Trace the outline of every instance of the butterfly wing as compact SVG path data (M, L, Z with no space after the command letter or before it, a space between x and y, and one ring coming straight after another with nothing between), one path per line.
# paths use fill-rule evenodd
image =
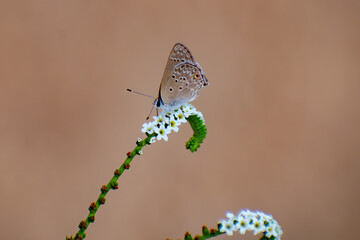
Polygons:
M161 90L164 85L165 85L167 80L171 74L175 66L183 62L194 62L194 59L190 51L186 46L181 43L176 43L172 49L169 55L168 60L166 65L161 83L159 89L159 97L163 97L161 95Z
M169 55L168 61L166 67L165 72L167 68L168 69L171 69L176 65L182 62L194 62L194 59L190 51L184 44L180 43L176 43L172 49Z
M160 86L159 91L159 98L165 106L176 106L176 105L191 101L196 98L200 89L208 84L208 81L205 76L199 64L195 62L193 57L189 49L184 45L180 43L176 43L170 53L164 73Z
M205 76L199 64L195 63L188 62L184 62L175 66L167 78L163 80L160 91L161 97L164 104L170 107L175 107L185 103L194 100L198 96L198 92L202 87L207 85L208 81Z

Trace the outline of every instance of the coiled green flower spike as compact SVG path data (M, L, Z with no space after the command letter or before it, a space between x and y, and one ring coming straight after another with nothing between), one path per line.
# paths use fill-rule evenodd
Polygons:
M186 149L188 149L192 152L194 152L198 149L205 138L207 133L207 131L206 127L202 118L201 118L197 115L190 115L187 119L189 122L194 132L193 136L190 138L188 142L186 142Z

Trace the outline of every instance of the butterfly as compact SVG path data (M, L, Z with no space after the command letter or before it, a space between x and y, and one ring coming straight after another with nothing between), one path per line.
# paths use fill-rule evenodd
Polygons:
M163 111L169 111L178 108L182 105L191 101L198 97L198 93L201 88L208 85L209 83L201 67L194 59L189 49L183 43L176 43L170 52L159 89L158 96L154 101L154 107ZM129 89L128 91L139 93Z
M198 95L199 90L203 87L209 84L209 83L201 67L194 59L189 49L183 43L176 43L170 52L163 76L159 89L158 98L154 102L154 106L164 110L177 108L182 105L195 99Z

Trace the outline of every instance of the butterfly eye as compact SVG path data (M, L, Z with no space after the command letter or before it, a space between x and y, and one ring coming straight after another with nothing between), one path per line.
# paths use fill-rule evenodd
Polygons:
M169 91L172 92L173 90L172 86L171 88L170 86Z
M175 75L172 75L172 78L175 78Z
M177 78L176 80L175 78L175 82L178 82Z
M195 77L198 78L199 76L199 74L196 74Z
M180 86L179 88L179 92L180 91L184 88Z

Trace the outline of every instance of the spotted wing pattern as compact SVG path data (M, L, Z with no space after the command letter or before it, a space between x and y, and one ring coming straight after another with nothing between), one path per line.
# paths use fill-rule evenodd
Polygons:
M192 63L186 62L180 64L175 67L168 78L162 86L160 92L164 105L174 106L180 105L193 100L198 96L198 92L203 86L207 86L208 82L200 67L197 63Z
M173 48L170 53L161 84L159 90L159 100L160 98L164 107L175 107L177 106L193 100L198 96L198 91L204 86L208 85L208 81L205 76L204 72L202 71L201 67L194 59L188 48L181 43L177 43Z

